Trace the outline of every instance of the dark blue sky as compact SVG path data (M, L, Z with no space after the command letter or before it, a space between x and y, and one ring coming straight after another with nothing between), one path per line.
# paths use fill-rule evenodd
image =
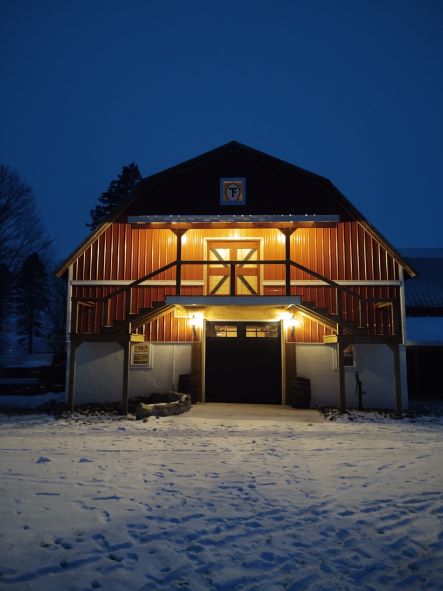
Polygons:
M64 258L87 234L89 211L125 163L137 162L144 177L234 139L331 179L340 189L396 247L442 247L443 91L443 2L439 0L225 0L221 1L81 0L0 0L0 162L12 167L33 187L40 211L56 242L59 258Z

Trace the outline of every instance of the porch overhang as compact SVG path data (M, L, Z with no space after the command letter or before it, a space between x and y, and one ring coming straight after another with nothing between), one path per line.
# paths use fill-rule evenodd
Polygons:
M167 296L166 305L175 305L174 312L175 317L182 317L189 318L193 313L202 312L206 320L232 320L239 321L246 320L279 321L283 319L285 313L301 302L301 298L297 296Z
M301 296L166 296L166 304L171 304L185 306L249 306L261 306L286 307L301 304Z

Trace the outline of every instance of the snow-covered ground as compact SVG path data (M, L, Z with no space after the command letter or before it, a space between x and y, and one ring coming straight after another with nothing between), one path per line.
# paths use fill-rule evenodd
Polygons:
M47 392L47 393L28 395L17 395L13 394L0 396L0 413L4 407L10 408L13 407L19 409L34 409L48 402L54 402L63 403L65 399L65 392Z
M116 420L59 420L43 415L0 418L1 490L0 521L1 589L59 591L100 589L115 591L192 591L363 590L441 591L443 578L443 419L398 421L367 416L368 420L297 422L288 408L288 417L246 420L208 418L197 408L184 415L141 422Z

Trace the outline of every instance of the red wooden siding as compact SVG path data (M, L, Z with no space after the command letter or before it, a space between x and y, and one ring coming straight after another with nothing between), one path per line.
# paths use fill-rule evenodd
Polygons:
M372 238L357 222L339 223L337 228L299 229L291 236L291 255L294 260L332 279L363 280L377 280L398 279L398 265L389 253ZM176 237L170 230L153 230L132 228L126 224L113 224L74 263L74 280L134 280L175 259ZM263 238L263 257L284 259L284 242L278 229L225 230L189 230L185 235L187 240L183 246L183 259L189 260L206 258L204 238ZM265 266L264 280L285 278L283 266ZM203 279L203 269L195 266L184 266L182 279ZM292 279L313 279L308 274L294 269ZM175 273L173 268L160 275L157 279L174 279Z
M187 320L183 318L174 318L173 313L171 313L155 321L146 326L145 339L151 342L192 342L199 339L199 336L193 334L192 328Z
M342 222L336 228L298 229L291 237L291 259L333 280L398 280L399 272L398 265L389 253L356 222ZM171 230L138 229L123 223L114 223L74 262L73 280L89 280L126 281L135 280L176 259L176 237ZM182 251L183 260L208 259L205 239L261 239L261 259L284 259L285 249L283 234L277 229L254 229L189 230L185 235ZM174 319L171 314L145 328L147 339L154 341L191 341L193 335L184 319ZM292 287L292 293L301 296L304 301L310 301L332 313L336 312L335 289L304 285ZM154 287L141 286L132 290L131 311L136 312L143 307L149 307L154 301L163 301L167 295L175 295L175 285ZM322 342L323 335L332 332L304 318L303 326L295 331L299 342ZM74 286L74 297L100 298L115 291L114 286ZM80 329L87 332L99 332L103 310L99 302L97 315L83 311ZM364 297L398 297L398 288L390 287L354 288ZM127 294L123 293L111 300L110 321L124 318ZM261 275L264 281L284 281L284 265L264 265ZM182 280L205 280L205 270L201 265L183 265ZM345 296L345 318L358 322L358 303L356 299ZM381 319L381 312L372 312L368 320L375 330L385 330L386 321ZM311 281L315 278L300 270L291 268L291 280ZM265 295L284 294L284 286L265 285L262 290ZM199 295L203 293L203 286L182 286L182 295ZM175 280L175 269L171 268L154 278L160 280Z

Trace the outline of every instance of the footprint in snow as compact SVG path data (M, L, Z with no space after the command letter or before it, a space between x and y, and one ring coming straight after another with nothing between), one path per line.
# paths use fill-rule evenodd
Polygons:
M36 492L35 495L38 496L60 496L61 493L54 492L50 492L45 491L41 492Z
M58 537L54 539L54 544L61 546L63 549L68 550L73 548L72 544L68 542L62 538L60 537Z
M111 519L110 514L108 511L103 510L101 514L101 515L98 516L99 520L104 523L108 523Z

